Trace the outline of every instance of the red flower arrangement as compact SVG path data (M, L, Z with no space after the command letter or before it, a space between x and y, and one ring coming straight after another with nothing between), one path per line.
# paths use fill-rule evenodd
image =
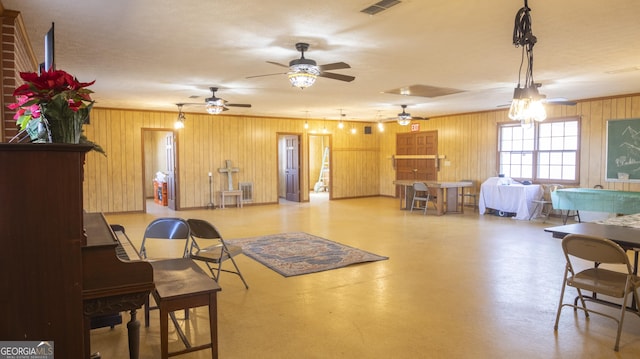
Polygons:
M93 145L95 150L104 153L100 146L88 140L82 133L82 127L87 120L94 103L91 97L92 90L87 88L96 82L80 82L73 76L63 70L48 70L40 74L31 72L21 72L20 77L26 82L15 90L13 94L17 101L6 106L10 109L16 111L14 118L22 131L27 131L34 142L87 143ZM43 137L43 127L46 131Z

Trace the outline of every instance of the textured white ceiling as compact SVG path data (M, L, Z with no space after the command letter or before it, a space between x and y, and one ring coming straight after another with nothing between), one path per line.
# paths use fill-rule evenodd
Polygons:
M233 103L251 103L253 108L231 108L226 114L338 119L342 110L348 120L373 120L395 116L405 103L413 115L426 117L494 109L509 102L517 81L521 50L511 44L515 15L525 2L514 0L406 0L384 12L371 17L359 11L378 1L356 0L179 0L82 0L1 0L6 9L21 11L34 50L39 59L44 59L44 34L55 21L56 68L68 71L83 81L97 80L94 86L96 106L177 111L176 103L189 102L203 103L211 86L221 87L216 95ZM640 92L640 1L636 0L530 0L532 28L539 41L534 49L534 77L547 97L561 97L573 100ZM285 74L247 79L248 76L283 72L283 68L265 62L270 61L286 64L300 55L295 49L296 42L309 42L310 48L304 56L323 64L343 61L351 65L351 69L331 71L357 77L350 83L320 77L314 86L303 90L290 87ZM384 93L413 85L433 86L464 90L460 93L430 98ZM189 112L204 112L204 105L185 108Z

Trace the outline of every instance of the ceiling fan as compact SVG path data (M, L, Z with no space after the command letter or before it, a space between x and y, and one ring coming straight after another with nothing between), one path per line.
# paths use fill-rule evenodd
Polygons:
M351 68L346 62L339 62L322 65L317 65L316 61L304 57L304 53L308 50L310 44L301 42L296 44L296 49L301 53L301 57L290 61L288 66L283 64L271 61L266 61L277 66L288 68L288 72L275 73L262 75L249 76L246 78L252 78L269 76L287 74L291 85L302 89L313 85L317 77L323 77L341 81L350 82L354 80L354 76L339 74L326 71Z
M396 120L400 125L405 126L410 124L412 119L413 120L428 120L429 118L420 117L416 116L412 116L411 114L406 112L406 109L407 105L401 105L402 109L402 112L397 114L397 116L395 117L388 118L388 120Z
M210 87L210 90L212 93L211 97L205 99L205 103L206 109L209 114L215 115L228 110L228 107L241 107L250 108L252 104L240 104L230 103L226 100L219 98L215 96L215 92L218 91L218 87ZM183 105L201 105L201 103L186 103Z

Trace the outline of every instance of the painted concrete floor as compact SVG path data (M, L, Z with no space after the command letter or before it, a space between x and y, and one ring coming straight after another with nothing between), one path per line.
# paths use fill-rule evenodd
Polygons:
M146 224L157 217L201 218L214 223L226 239L249 237L285 232L302 231L388 257L390 260L361 264L325 272L285 278L242 254L237 261L250 287L247 291L236 276L225 273L219 282L223 289L218 295L219 357L227 358L640 358L640 317L627 315L618 353L613 351L616 327L612 320L592 315L589 320L568 310L563 311L558 332L553 330L564 266L559 240L542 230L546 227L562 224L559 219L524 221L479 214L468 207L464 214L453 214L437 217L431 209L425 217L421 212L400 211L397 199L379 197L347 200L328 201L326 193L313 196L309 203L294 203L283 201L279 204L208 210L174 211L148 204L148 213L107 215L109 222L123 224L134 244L139 247ZM91 331L92 351L99 351L103 358L128 358L126 325L119 325L114 330L103 328ZM160 358L160 337L157 311L152 311L151 328L141 328L141 359ZM199 308L192 312L190 322L180 322L196 344L204 343L208 336L206 308ZM178 350L182 345L170 324L170 350ZM211 358L210 349L181 356L181 358Z

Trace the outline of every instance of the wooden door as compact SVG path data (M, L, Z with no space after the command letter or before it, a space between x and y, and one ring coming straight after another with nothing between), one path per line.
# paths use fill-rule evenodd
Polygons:
M175 161L176 157L175 150L175 138L173 132L169 132L165 138L166 151L167 175L167 204L170 209L176 210L176 186L175 181L176 169L177 169Z
M291 201L300 202L300 178L299 171L300 173L299 152L299 137L294 135L289 136L285 136L286 147L285 154L285 178L286 200Z
M437 131L429 131L425 132L421 132L401 133L397 134L396 153L399 155L437 155ZM396 162L396 180L414 180L437 181L437 172L436 159L398 159ZM403 186L396 186L396 198L408 195L402 191Z
M428 131L426 132L404 133L397 134L396 154L400 155L437 155L437 131ZM400 159L396 161L396 180L414 180L437 181L436 159Z

